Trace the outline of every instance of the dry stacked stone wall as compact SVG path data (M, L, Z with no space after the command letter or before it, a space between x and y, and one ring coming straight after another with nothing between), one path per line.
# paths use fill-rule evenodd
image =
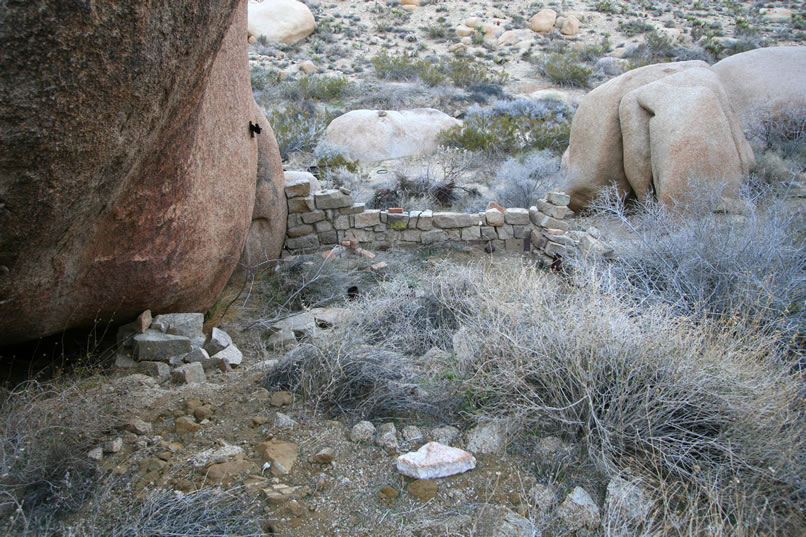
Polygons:
M309 252L358 241L370 249L381 249L393 247L445 246L452 247L476 246L487 251L533 252L549 263L567 254L578 242L569 233L569 226L565 219L572 211L568 208L569 196L561 192L552 192L530 209L518 208L503 208L492 204L486 211L478 213L437 212L429 210L415 211L365 209L364 203L355 203L349 190L344 188L312 191L311 180L299 177L286 183L285 191L288 202L288 224L284 255Z

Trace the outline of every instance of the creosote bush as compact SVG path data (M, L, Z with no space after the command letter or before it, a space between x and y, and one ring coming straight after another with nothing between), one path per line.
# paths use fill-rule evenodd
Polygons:
M309 99L321 101L333 101L344 97L350 94L353 90L352 85L346 77L340 76L335 77L319 75L304 75L296 79L284 81L280 84L279 90L285 99L292 100L300 100Z
M8 525L21 535L34 534L39 530L56 524L66 515L77 509L93 493L101 474L97 464L88 458L87 453L100 444L105 432L117 424L116 418L97 401L97 394L92 395L79 384L68 386L31 383L23 384L14 390L0 392L0 512L10 515Z
M235 537L242 536L259 537L266 535L260 526L261 504L254 498L247 498L243 495L215 488L210 488L184 494L158 488L151 491L140 501L125 501L129 493L120 489L125 485L111 481L91 499L77 523L71 526L69 535L76 537L135 537L165 535L204 537Z
M675 206L669 207L651 201L628 208L611 189L604 192L594 205L599 214L619 221L630 230L631 240L612 243L620 262L610 265L598 278L614 291L640 304L663 305L685 317L713 319L733 327L738 324L755 325L792 340L796 347L803 344L802 328L806 322L806 246L803 239L805 228L803 218L768 196L736 202L723 201L723 189L702 184L694 187L691 194L683 194ZM727 203L736 206L745 214L721 214Z
M304 102L290 103L281 108L264 111L267 119L271 125L277 141L281 156L285 161L293 152L314 150L321 136L332 118L329 113L318 110L314 103Z
M378 78L386 80L403 81L412 81L420 78L427 86L435 86L450 80L455 86L465 88L475 84L492 83L500 84L506 81L507 77L505 72L491 74L485 66L478 64L467 58L459 58L443 59L436 63L408 54L393 56L382 51L378 56L372 57L371 62Z
M590 78L592 74L592 69L579 60L578 54L574 53L568 54L555 54L547 55L538 60L537 66L540 74L545 76L558 85L567 86L588 87Z
M440 143L449 146L462 148L471 151L481 151L491 154L507 153L511 154L532 149L549 149L559 152L567 147L573 110L562 103L548 100L538 101L530 99L516 99L514 100L500 100L487 107L472 106L468 111L463 125L451 127L440 134Z
M745 531L797 535L806 528L806 481L806 423L801 380L780 362L776 340L751 326L692 321L665 307L636 306L630 298L613 292L604 282L579 280L570 285L553 276L541 274L528 267L500 266L490 272L469 267L443 270L434 286L451 279L473 282L457 296L445 287L444 304L474 302L473 311L455 313L465 332L466 362L457 368L466 372L464 386L480 419L510 419L525 432L536 429L578 439L602 471L613 476L627 469L644 479L658 510L642 530L654 535L699 535L707 526L714 535L735 535Z
M496 201L506 207L514 207L529 208L556 184L557 175L560 169L560 159L548 150L542 150L528 155L521 159L510 158L501 163L497 171L494 186Z

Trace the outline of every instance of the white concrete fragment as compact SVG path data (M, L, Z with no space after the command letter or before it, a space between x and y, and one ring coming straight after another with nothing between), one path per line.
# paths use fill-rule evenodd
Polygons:
M233 344L212 356L211 359L216 360L219 362L223 362L231 366L236 366L241 364L243 356L240 350Z
M418 479L431 479L450 476L474 469L476 465L476 461L472 454L466 451L448 446L435 442L429 442L415 452L409 452L397 458L397 469L401 474Z

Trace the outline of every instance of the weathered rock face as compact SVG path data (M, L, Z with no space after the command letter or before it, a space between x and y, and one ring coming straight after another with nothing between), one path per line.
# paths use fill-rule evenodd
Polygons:
M252 97L247 62L246 4L243 0L171 1L153 2L51 3L46 7L25 2L6 3L0 29L0 230L0 305L7 314L0 317L0 343L22 341L113 316L124 321L149 307L157 311L202 311L208 308L231 274L243 247L253 207L260 135L251 139L248 122L259 120Z
M613 79L591 91L582 101L574 117L571 128L569 148L563 158L563 171L565 179L564 191L571 195L570 207L575 211L585 207L597 194L598 190L614 182L624 196L632 191L624 171L623 146L619 118L619 105L623 97L631 91L662 78L696 67L707 68L707 63L699 61L691 61L665 64L652 65L633 70Z
M753 137L763 132L765 122L793 120L806 112L806 47L782 47L759 49L732 56L710 67L699 61L652 65L623 74L590 92L582 102L572 123L569 148L563 158L565 189L572 197L570 207L575 210L585 207L602 187L615 183L623 195L633 194L642 199L652 190L659 199L667 203L687 188L690 178L728 184L728 195L737 190L754 162L753 152L745 136Z
M241 264L250 267L265 261L279 258L282 250L287 218L287 205L284 192L285 182L281 156L272 129L259 107L255 103L257 122L262 131L257 137L258 156L255 200L251 224L241 258Z
M786 119L787 115L806 114L806 46L795 47L774 47L758 49L731 56L713 65L713 69L723 86L735 111L739 115L744 127L751 135L761 130L761 123L773 119Z
M323 152L336 152L352 160L369 161L378 161L399 158L407 156L429 154L437 150L437 136L441 130L460 125L460 121L438 110L427 108L396 111L354 110L336 118L328 125L317 150Z
M753 152L742 131L741 123L732 108L725 92L715 74L708 68L692 68L645 85L625 95L619 106L619 117L623 142L624 171L633 193L642 200L653 193L659 201L670 204L689 188L688 180L702 178L726 185L725 195L737 197L742 183L754 161Z

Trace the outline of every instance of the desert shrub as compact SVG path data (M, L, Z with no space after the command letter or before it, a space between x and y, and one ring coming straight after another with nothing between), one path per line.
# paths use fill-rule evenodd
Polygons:
M500 85L488 83L477 83L469 85L466 89L471 95L469 100L479 103L487 103L492 98L504 98L504 92Z
M26 383L11 391L4 390L0 395L0 511L10 516L8 526L22 535L33 534L58 522L62 517L78 508L92 493L100 477L100 471L96 463L88 458L87 452L99 445L105 432L117 424L115 417L80 385L65 386L53 384Z
M803 344L801 331L806 319L806 244L803 239L804 225L803 219L775 200L750 200L742 208L744 215L725 215L713 212L723 206L721 190L701 185L691 195L682 195L675 206L669 207L651 201L635 206L632 215L611 190L595 204L599 213L616 219L630 230L632 239L613 243L620 262L610 265L602 277L605 284L639 304L663 305L680 315L696 319L709 319L730 324L755 325L777 333L796 347Z
M385 209L389 207L404 207L409 206L418 199L425 208L434 205L445 207L451 205L458 197L456 182L449 180L438 180L426 173L410 176L402 172L396 172L393 180L386 184L375 189L372 199L368 203L369 208Z
M640 60L645 64L657 63L669 60L676 57L678 50L670 38L656 31L652 31L647 33L643 42L634 50L630 57L634 59Z
M454 58L440 62L440 70L446 74L457 87L467 88L474 85L495 83L500 85L506 81L508 77L504 71L497 73L490 73L488 66L475 63L470 59L466 58Z
M443 39L447 38L450 34L450 28L446 24L443 23L439 24L432 24L428 25L426 29L426 33L429 38L436 39Z
M347 78L342 76L333 77L329 76L311 75L304 75L297 79L283 82L281 89L283 97L288 100L295 100L310 99L322 101L332 101L346 96L353 90L352 86Z
M394 170L392 179L375 189L372 197L366 205L371 208L384 209L391 207L407 207L413 209L424 209L437 206L448 207L457 202L463 192L470 196L476 196L477 192L460 186L463 177L475 164L475 157L467 151L453 148L442 147L422 166L402 166Z
M275 263L265 263L255 267L251 267L244 288L235 300L242 300L245 307L253 297L257 297L261 309L255 314L256 319L248 325L246 329L264 329L279 321L308 308L329 306L343 303L350 298L348 291L352 286L365 290L374 286L378 277L376 273L364 270L368 265L365 259L354 257L343 260L312 255L313 256L296 256L282 261L279 265ZM266 338L272 335L267 333Z
M420 67L418 74L419 77L426 86L431 87L437 86L444 83L447 79L446 75L442 71L439 66L432 64L428 62L424 62Z
M476 84L496 83L501 84L508 78L505 72L491 74L488 68L467 58L459 58L443 59L437 64L424 59L420 59L410 54L393 56L383 51L378 55L370 60L379 79L399 81L412 81L420 78L427 86L436 86L450 79L455 86L463 88Z
M599 0L595 5L595 10L600 12L607 13L620 13L621 9L617 6L616 6L612 0Z
M546 192L552 188L556 182L556 176L560 168L560 159L549 151L545 150L530 154L521 159L510 158L501 163L497 171L494 186L496 201L506 207L516 207L529 208Z
M253 91L262 91L269 85L277 83L280 79L279 74L277 71L256 66L250 67L251 84Z
M399 55L390 55L386 51L382 51L370 60L375 70L376 75L379 79L399 81L409 81L417 79L421 71L428 62L407 53Z
M120 483L112 483L94 497L76 524L71 527L69 535L76 537L94 537L100 535L111 537L136 537L156 535L191 535L199 537L232 537L248 535L256 537L266 535L259 524L261 507L258 501L218 489L205 489L185 494L177 494L173 491L160 489L151 490L141 501L133 501Z
M459 301L448 307L440 297L449 287L454 295L470 283L464 279L443 282L437 287L419 284L419 280L403 270L395 279L383 282L362 296L354 308L362 314L353 316L333 334L292 350L266 375L265 384L269 389L285 389L301 394L319 410L348 414L353 420L419 414L445 419L461 400L450 363L434 356L419 358L433 347L449 350L452 336L457 327L455 311L468 311L472 305L464 301Z
M335 344L319 341L314 344L302 345L287 353L265 378L265 386L272 390L284 389L302 395L317 411L335 414L345 414L356 420L420 414L437 415L445 410L438 404L444 393L426 393L423 388L428 384L426 376L419 371L412 357L378 347L355 345L353 341Z
M312 150L317 144L321 136L332 118L327 112L319 111L312 103L301 102L287 104L283 107L264 112L274 132L282 159L286 160L291 153Z
M545 76L557 84L567 86L588 87L590 77L592 74L592 69L580 62L576 54L551 54L541 58L538 62L538 70L541 75Z
M507 419L520 425L521 431L548 430L580 441L601 470L611 475L627 468L645 480L657 502L655 534L702 534L681 528L710 526L712 534L733 535L743 531L796 535L804 530L806 500L803 477L806 467L806 428L800 380L776 360L776 342L757 331L744 331L719 323L693 323L665 307L636 306L630 298L615 293L593 281L572 281L572 285L527 267L507 265L484 271L474 267L443 270L433 285L439 288L446 279L470 282L456 295L452 287L442 288L444 304L473 302L473 311L455 313L465 332L465 365L456 369L467 371L464 386L480 419Z
M631 37L640 34L654 31L655 27L650 23L635 19L627 21L620 21L616 29L629 37Z
M802 164L802 168L806 168L806 109L779 112L760 121L757 130L750 135L759 140L767 151L773 151L785 159L792 159Z
M468 110L464 125L451 127L440 134L441 143L448 146L458 147L471 151L482 151L490 154L511 153L533 149L552 149L558 152L567 146L570 133L570 124L573 110L561 103L547 100L515 99L516 100L496 101L492 106L482 107L475 105Z
M352 161L339 154L334 154L332 155L326 155L322 156L318 159L316 164L321 176L325 177L334 172L339 168L343 168L352 173L356 173L358 169L358 161Z
M578 59L587 62L594 62L608 53L612 50L612 45L607 37L603 37L599 44L589 44L578 50Z

